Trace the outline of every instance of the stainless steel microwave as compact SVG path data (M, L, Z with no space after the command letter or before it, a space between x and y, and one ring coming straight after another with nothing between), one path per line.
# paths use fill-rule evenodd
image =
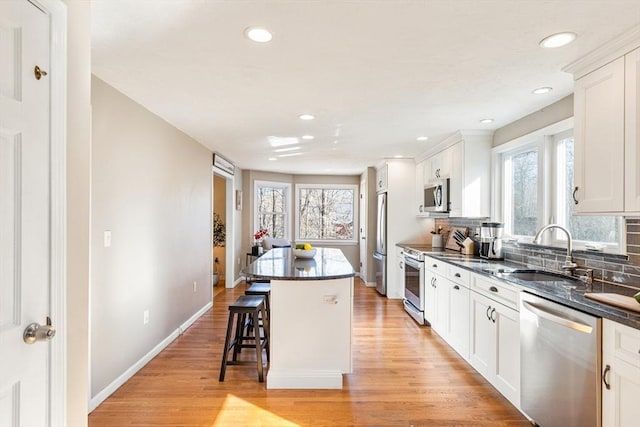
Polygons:
M425 185L424 189L423 212L449 212L449 187L450 179L442 179L444 180L435 181Z

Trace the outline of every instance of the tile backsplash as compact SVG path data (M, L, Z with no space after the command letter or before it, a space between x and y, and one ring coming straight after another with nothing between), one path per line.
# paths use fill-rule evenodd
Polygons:
M574 260L580 267L593 269L595 281L636 289L640 289L640 219L634 218L626 218L627 255L611 254L597 252L574 250L573 255ZM510 242L503 242L504 259L534 268L538 267L561 272L561 266L565 259L566 249L522 243ZM451 227L468 227L472 236L484 221L485 223L490 219L474 218L440 218L435 220L436 228L441 226L445 232Z

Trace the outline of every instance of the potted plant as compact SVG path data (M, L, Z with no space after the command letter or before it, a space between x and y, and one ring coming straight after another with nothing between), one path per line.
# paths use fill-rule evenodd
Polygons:
M214 252L216 247L224 247L226 238L226 230L225 225L220 216L216 212L213 215L213 225L212 229ZM217 285L219 281L219 276L218 269L219 261L218 256L214 257L213 274L213 286Z

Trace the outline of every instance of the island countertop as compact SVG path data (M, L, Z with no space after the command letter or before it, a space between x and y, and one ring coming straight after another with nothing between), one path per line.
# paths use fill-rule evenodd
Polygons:
M318 248L314 258L307 259L301 258L296 258L291 248L275 248L270 250L242 270L245 275L255 278L260 278L274 280L326 280L346 278L355 276L355 271L340 249L330 248Z

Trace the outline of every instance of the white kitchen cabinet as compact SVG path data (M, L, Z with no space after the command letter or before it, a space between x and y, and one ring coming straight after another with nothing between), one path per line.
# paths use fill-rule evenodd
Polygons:
M442 179L449 178L452 171L452 152L451 148L447 148L425 160L424 175L424 183L430 183Z
M640 213L640 102L640 48L630 53L625 56L625 211L628 213Z
M619 427L636 426L640 417L640 407L637 400L640 395L640 331L603 318L603 342L602 346L603 358L602 366L603 370L602 399L602 427Z
M638 102L640 102L640 49L636 49L575 80L574 100L575 176L575 188L574 197L577 202L575 213L585 213L636 214L640 212L640 173L638 169L640 158L640 138L638 112Z
M593 213L622 212L624 208L624 126L624 58L620 58L575 81L574 102L574 154L575 164L574 177L575 187L574 196L578 203L574 209L576 213Z
M426 160L421 161L416 164L415 189L415 211L416 215L424 217L428 216L428 212L424 210L424 177L425 172L424 171Z
M386 231L387 243L387 297L391 299L401 299L404 295L399 266L396 262L392 248L401 242L420 241L425 240L427 231L421 219L416 216L414 207L415 197L415 189L414 189L416 165L414 159L388 159L376 169L379 171L384 170L383 175L386 174L386 178L381 180L386 181L387 207L387 227ZM372 203L375 210L375 201Z
M469 274L467 270L461 269L431 258L425 258L425 318L429 323L434 331L438 334L467 361L469 355Z
M470 337L469 360L470 364L513 404L518 408L520 403L520 346L519 313L515 310L485 296L473 290L470 295Z
M449 199L450 217L490 217L490 197L491 145L492 141L490 133L468 133L456 132L429 152L424 155L423 171L425 184L438 179L449 178Z
M388 191L388 164L386 163L376 169L376 192L380 193Z

